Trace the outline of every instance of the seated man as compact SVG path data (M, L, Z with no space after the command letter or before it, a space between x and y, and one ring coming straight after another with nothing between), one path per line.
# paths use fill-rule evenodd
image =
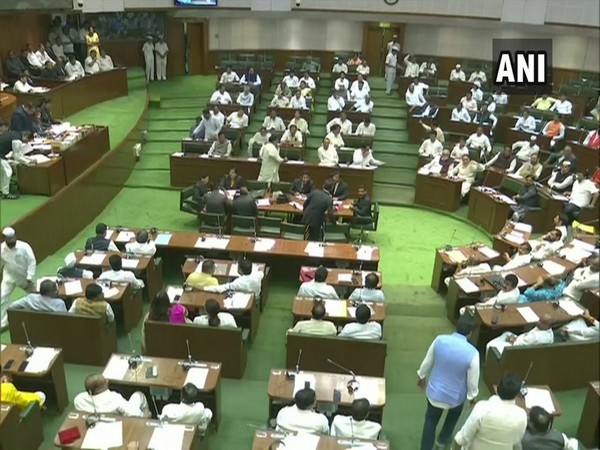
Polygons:
M276 108L287 108L289 105L289 99L288 97L284 95L284 93L280 91L275 95L270 103L270 106Z
M332 94L328 99L327 104L327 110L336 112L344 109L345 105L345 101L340 91L336 90Z
M449 79L451 81L460 81L465 82L466 78L466 74L465 73L462 69L460 64L456 64L455 68L451 71Z
M523 181L523 186L519 192L512 197L517 203L510 206L512 212L511 221L518 222L522 220L530 209L538 206L539 202L539 194L532 175L527 175ZM509 149L511 147L505 147Z
M460 161L464 155L469 156L469 150L467 146L466 145L466 140L464 137L460 137L458 143L454 146L452 151L450 155L453 159Z
M74 406L77 411L84 412L90 414L112 414L129 417L150 417L150 413L146 397L143 393L138 391L134 392L128 400L118 393L109 389L109 381L100 374L93 374L86 378L84 383L85 391L75 396L74 401Z
M97 284L89 284L85 289L85 296L77 298L74 300L68 312L70 313L100 317L105 317L107 322L114 322L114 313L112 308L108 302L104 300L104 296L102 288Z
M367 191L364 186L359 186L357 192L358 196L356 200L350 205L350 208L353 212L353 220L360 224L362 218L363 222L365 219L369 224L372 219L371 211L372 203Z
M359 136L374 136L376 131L376 126L371 121L370 117L366 116L364 119L357 127L355 134Z
M562 193L570 190L575 178L575 174L571 170L571 162L567 160L564 160L561 165L561 168L558 170L554 170L548 181L548 186L553 190L559 193Z
M238 112L233 112L227 117L226 122L226 126L233 129L238 129L247 128L248 124L248 117L243 108L239 108Z
M312 60L312 56L308 56L306 60L303 63L301 69L304 72L316 73L320 72L321 68L321 66L319 62Z
M246 85L240 93L237 98L236 101L237 104L244 106L248 108L252 107L254 103L254 94L250 91L250 87Z
M508 95L504 92L502 88L500 87L494 92L493 97L497 105L507 105L508 103Z
M302 96L302 92L300 90L296 90L295 94L290 100L289 107L293 109L308 109L308 108L305 97Z
M88 74L93 74L97 73L101 71L97 53L95 50L91 50L89 56L85 59L84 63L85 73Z
M50 64L55 65L55 61L50 57L44 45L40 43L38 50L36 51L36 55L41 62L41 63L45 65L48 61Z
M345 146L345 142L341 133L341 127L338 123L331 126L331 131L325 136L335 148L338 149Z
M330 141L328 138L324 138L321 146L317 150L319 161L319 165L332 167L339 165L339 156L334 146L330 145Z
M527 242L523 242L525 243L520 244L516 253L512 257L507 254L509 253L502 253L501 256L506 263L503 265L495 265L492 270L496 272L503 271L512 270L519 267L529 264L531 262L532 254L531 256L532 246Z
M304 82L308 88L312 89L313 91L316 87L316 84L313 78L310 76L309 71L304 70L302 78L300 78L300 83Z
M7 405L14 405L23 411L32 402L38 402L40 408L43 406L46 400L46 395L40 391L33 392L19 391L13 383L10 375L2 372L2 368L0 366L0 403Z
M205 205L204 202L204 197L211 189L209 175L203 175L194 186L192 197L193 202L197 205L197 211L203 210Z
M36 51L34 51L31 45L27 44L26 48L24 51L26 58L26 60L29 66L28 68L36 71L36 72L42 69L44 63Z
M370 114L373 112L374 104L369 95L366 95L365 97L356 101L353 107L353 110L357 112L366 114Z
M422 143L418 151L420 156L431 157L436 157L441 155L443 148L443 144L437 139L437 135L436 131L432 130L429 133L429 139L425 139Z
M106 71L114 69L114 64L112 58L107 54L106 54L105 50L101 49L100 51L100 55L98 59L99 66L101 71Z
M472 314L475 308L481 306L488 306L503 305L516 304L518 301L520 293L518 286L518 277L513 274L509 274L504 277L501 289L497 293L496 295L476 304L460 308L460 313L461 315L468 311Z
M370 68L367 63L366 59L363 58L360 65L359 64L356 68L357 73L363 76L364 77L368 76L370 73Z
M298 130L299 131L304 134L310 134L307 121L301 116L301 112L299 111L295 111L294 115L294 119L293 117L288 124L288 129L290 129L292 125L296 126Z
M19 93L27 93L32 92L33 88L28 82L28 76L24 73L22 73L19 78L15 83L13 87L14 92L18 94Z
M258 73L256 73L253 67L248 68L248 72L243 75L240 80L240 84L247 84L251 86L260 86L262 83L260 76Z
M27 69L24 63L19 59L14 51L10 50L7 57L6 62L7 76L7 80L10 84L15 81L19 78L21 73Z
M352 322L345 325L338 336L362 340L380 340L382 336L382 329L380 324L374 321L370 321L371 315L371 310L369 306L365 304L360 304L355 311L355 315L357 322Z
M333 74L344 73L348 73L348 67L341 57L337 57L335 58L334 59L334 63L335 62L332 68L332 72Z
M418 76L419 72L419 65L416 61L415 57L409 54L404 57L404 64L405 70L403 76L407 78L413 78Z
M487 78L485 73L483 70L479 69L480 70L474 70L471 74L468 80L469 83L473 83L478 80L482 83L486 84Z
M253 148L255 144L262 146L267 143L270 136L270 134L264 126L261 126L260 130L255 133L248 141L248 156L253 156Z
M595 206L599 193L598 188L594 182L589 179L589 175L578 172L576 175L576 179L573 184L570 196L568 192L564 194L569 196L569 202L564 205L563 212L568 216L571 221L575 220L578 216L581 209L587 207L591 208Z
M434 78L437 73L437 67L433 59L429 58L428 60L422 63L421 64L419 70L419 75L426 78Z
M459 103L452 111L450 120L460 122L470 123L472 119L466 107L463 103Z
M534 117L530 115L528 110L523 110L522 115L518 118L516 123L514 129L518 131L522 131L530 133L534 133L536 130L536 122Z
M106 238L107 230L107 226L103 223L98 223L95 228L96 236L92 238L87 239L85 246L85 250L98 251L109 251L120 252L116 245L112 240Z
M469 113L476 113L478 110L478 105L476 99L474 99L471 91L469 91L460 100L460 102L464 108L466 108Z
M315 302L311 311L311 319L307 320L302 320L296 323L296 325L290 330L293 332L302 334L306 334L324 336L333 336L337 335L337 330L333 322L329 321L323 320L326 315L326 310L324 302Z
M565 128L559 116L555 115L552 121L547 122L542 130L541 134L546 137L550 139L550 144L551 148L555 146L557 142L563 139L565 132Z
M227 66L225 72L223 72L218 83L223 84L239 83L240 79L236 72L232 70L231 66Z
M481 84L479 81L475 81L471 89L471 93L474 100L479 103L483 101L483 92L481 89Z
M474 150L479 152L481 161L485 161L489 155L491 151L491 145L488 136L483 133L483 127L478 126L475 134L474 132L467 140L466 144L469 149Z
M242 178L239 174L237 168L231 168L225 176L220 180L219 187L224 190L240 190L244 183Z
M248 217L257 217L258 213L258 208L256 203L253 197L249 195L248 187L242 186L239 191L239 196L233 199L232 206L232 214L234 215Z
M556 99L550 97L546 94L545 94L540 97L536 98L534 101L531 105L532 108L542 111L548 111L556 101Z
M290 71L283 77L282 82L284 83L291 89L297 89L299 85L299 79L297 75L292 71Z
M349 295L349 300L363 302L361 301L372 302L384 302L385 298L382 290L378 288L379 282L379 276L374 272L370 272L372 273L367 274L365 278L364 287L357 288Z
M537 152L536 154L532 154L529 161L522 164L516 173L517 176L523 178L530 175L536 180L538 179L541 174L543 169L543 165L539 161Z
M345 97L347 97L347 92L350 86L349 81L346 77L346 75L344 72L340 72L339 77L335 80L334 85L334 89L336 92L340 92Z
M370 94L370 87L368 83L363 79L362 75L358 74L357 79L351 84L350 89L350 93L349 91L350 98L356 101L363 99Z
M582 316L568 323L560 328L555 338L563 339L566 341L576 342L577 341L588 341L600 339L600 325L599 321L589 314L587 310L583 312Z
M379 423L367 420L370 410L370 402L365 398L354 399L351 407L350 416L346 416L338 413L334 418L331 427L331 436L336 436L342 438L352 438L377 440L381 431L381 426Z
M563 247L562 236L562 232L557 229L553 229L537 240L530 241L532 248L532 259L535 260L542 261L556 253Z
M74 55L69 55L69 61L65 65L65 70L69 78L74 79L83 77L85 74L84 68Z
M93 279L94 275L92 271L86 270L75 266L76 262L76 258L75 253L71 252L65 256L64 261L64 266L58 269L57 274L58 277L66 278L83 279Z
M375 159L369 146L362 146L364 147L355 150L353 154L353 159L352 166L355 167L365 168L372 167L380 166L385 164L384 162L379 160Z
M228 291L245 292L249 292L254 294L257 301L260 298L262 286L262 281L264 277L264 273L254 268L252 262L244 258L238 261L237 271L239 276L232 281L214 286L208 286L204 288L204 291L222 293Z
M154 241L149 239L148 231L144 230L139 230L136 234L135 242L130 242L125 245L126 252L139 256L154 256L156 252L156 245Z
M105 280L113 282L122 282L131 283L134 289L142 289L145 285L143 280L136 278L135 274L131 271L122 269L122 256L114 254L109 257L109 263L111 270L102 272L98 278L98 280Z
M192 383L186 383L181 390L181 400L180 404L170 403L164 406L160 415L158 416L159 420L171 423L177 423L197 426L200 432L205 432L213 416L212 410L204 407L203 403L198 400L200 393L199 388Z
M577 158L572 149L571 145L565 145L561 151L557 152L553 152L547 159L544 164L544 167L553 167L554 170L559 169L564 161L569 161L571 164L571 170L574 171L576 170Z
M200 273L197 269L188 276L185 282L186 284L194 289L201 290L208 286L216 286L219 284L218 279L214 277L215 267L215 262L211 259L206 259L199 262L200 268Z
M299 432L317 434L329 434L329 423L327 417L323 414L318 413L313 411L317 403L315 390L308 388L303 388L296 392L294 396L294 405L283 407L277 414L276 422L278 431L297 433Z
M342 179L341 173L337 172L332 176L331 181L328 185L326 189L332 196L333 199L337 201L341 201L345 200L348 196L348 185Z
M537 155L539 152L539 147L536 143L537 137L532 135L529 140L517 141L512 144L512 150L518 150L515 156L522 163L529 162L532 155Z
M232 104L233 102L229 93L225 90L225 86L222 84L220 84L217 90L212 94L210 98L209 103L214 104Z
M39 293L31 293L20 299L12 303L10 307L13 309L22 310L54 312L67 312L64 300L58 297L58 286L53 280L45 280L40 283Z
M600 258L595 257L590 259L589 260L589 265L584 267L576 268L573 273L571 280L566 287L563 293L565 296L579 302L584 292L589 289L596 289L600 288Z
M215 299L207 299L204 308L206 314L196 316L193 321L193 324L211 327L232 328L237 328L237 324L232 314L228 312L223 311L219 302Z
M276 110L271 110L269 116L265 117L264 121L263 121L262 125L269 133L278 132L282 132L286 130L285 124L281 118L277 114Z
M455 160L451 158L450 151L447 149L443 149L440 155L435 157L429 162L420 168L417 173L425 175L447 175L454 165L455 164Z
M301 147L303 142L302 134L295 125L291 125L289 129L284 132L279 143L283 146Z
M55 64L54 66L51 62L47 61L42 69L40 73L40 77L42 78L49 79L57 79L59 78L57 74L54 70Z
M562 94L557 101L555 101L550 110L559 114L563 117L567 116L572 114L572 103L568 100L564 94Z
M510 146L505 146L503 151L496 153L485 165L486 168L495 168L503 172L514 172L516 165L516 160L512 153L512 150Z
M212 144L207 154L210 157L216 156L219 157L229 157L232 152L232 148L231 141L227 139L224 132L220 131L217 136L217 138Z
M576 439L570 439L564 434L552 428L553 422L553 417L546 410L539 406L533 406L529 412L529 423L519 447L522 450L538 450L542 449L549 450L579 450L579 445Z
M204 210L206 213L223 215L228 213L230 208L230 202L224 192L222 192L217 184L212 186L210 191L205 194L203 199L205 204Z
M547 275L537 277L536 283L526 289L519 297L519 303L527 303L539 301L550 301L558 299L562 295L565 285L564 281L559 278Z
M512 346L528 346L546 344L552 344L554 341L554 335L552 329L553 320L551 315L545 314L540 320L534 328L527 332L517 335L511 332L505 332L500 336L489 341L486 347L486 355L490 348L495 348L502 354L504 348Z
M303 172L301 177L295 180L291 187L291 193L296 195L298 194L307 195L314 189L314 184L308 172Z
M298 297L311 297L313 298L318 297L326 299L335 299L339 298L338 295L333 286L326 283L327 278L329 273L328 269L320 265L316 270L313 280L302 283L297 294Z
M330 121L326 125L326 132L329 133L334 125L339 125L341 134L352 134L352 123L347 117L346 112L342 111L339 117L335 117Z

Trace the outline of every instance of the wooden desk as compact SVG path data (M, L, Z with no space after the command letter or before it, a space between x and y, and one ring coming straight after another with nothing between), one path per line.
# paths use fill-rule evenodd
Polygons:
M123 432L123 445L126 446L129 442L138 441L140 445L140 449L147 449L152 437L154 431L159 428L160 424L159 420L151 420L143 418L138 418L117 416L113 416L102 414L101 418L112 418L122 422ZM90 414L77 412L70 412L65 419L58 432L77 426L82 436L73 443L65 446L61 445L57 434L54 440L54 446L58 448L69 449L80 449L83 444L87 430L85 420ZM181 450L194 450L202 448L199 435L195 426L185 425L178 425L185 428L183 443Z
M293 302L292 311L294 325L301 320L308 320L312 316L311 311L315 303L315 299L311 298L295 297ZM351 315L348 309L353 307L354 302L343 299L330 299L332 300L323 299L327 307L327 302L339 302L344 304L344 309L346 313L344 316L331 314L326 311L325 319L333 322L338 327L342 326L348 323L356 322L356 318ZM383 326L385 318L385 307L384 303L376 302L367 302L363 302L372 308L373 312L370 320L378 322Z
M319 441L316 450L348 450L349 446L372 445L381 450L390 450L389 442L385 441L377 441L354 438L355 439L347 439L322 435L319 437ZM280 432L269 430L256 430L254 436L252 447L252 450L269 450L272 443L278 441L282 441L285 439L286 435Z
M461 197L461 192L462 180L456 179L450 179L446 177L429 175L417 174L416 179L414 203L420 205L451 212L458 210Z
M175 153L170 156L170 180L171 186L180 187L185 187L195 184L202 174L208 173L215 174L226 174L230 168L237 168L240 175L247 180L257 180L261 164L254 158L207 158L200 155ZM358 194L358 187L363 185L368 192L373 192L374 169L370 168L365 169L350 167L341 167L337 168L321 166L304 162L300 164L287 162L280 165L279 176L281 181L292 182L300 176L302 172L307 171L317 187L322 186L326 180L330 178L339 171L342 177L349 187L349 196L356 198Z
M45 93L25 94L18 94L18 104L30 102L38 105L40 98L48 98L52 99L51 108L54 118L61 119L99 103L128 94L127 71L124 67L108 71L101 72L72 81L54 80L40 80L40 85L47 86L51 89Z
M11 377L15 386L20 390L30 392L41 391L45 393L47 397L45 406L58 409L59 413L63 411L69 403L66 384L63 358L61 349L56 349L58 352L49 365L46 371L38 373L33 373L19 370L21 365L28 359L25 353L25 346L13 344L3 344L3 349L0 354L1 360L3 364L3 372ZM6 364L12 360L12 366L7 369Z
M577 437L586 448L597 448L600 444L600 416L599 412L600 408L600 381L594 381L589 383L588 389L577 432Z
M0 119L5 121L5 122L10 124L11 118L14 111L17 105L17 99L14 95L4 92L0 92Z
M600 317L600 289L594 289L596 290L587 289L583 294L580 300L581 305L585 308L589 310L590 314L598 320Z
M110 388L119 392L128 398L135 391L141 391L149 397L153 388L161 388L169 390L169 397L175 398L178 403L180 398L180 392L186 382L188 372L181 365L181 360L177 359L143 356L142 361L135 369L128 369L123 378L119 379L110 377L106 370L111 365L111 361L121 359L127 360L131 355L114 353L104 369L105 377L109 380ZM204 386L197 386L200 392L199 400L214 413L212 421L218 428L221 420L221 364L217 362L211 362L197 361L198 365L209 370ZM157 378L147 378L147 370L153 366L157 368Z
M553 417L557 417L562 415L562 409L559 403L550 387L546 385L527 385L528 388L535 389L543 390L548 392L551 398L554 408L554 412L550 413ZM529 415L530 409L526 405L526 398L521 395L518 395L515 400L516 405L525 410ZM498 387L494 384L494 391Z
M103 126L99 126L94 128L91 132L87 134L79 141L65 150L61 152L62 158L65 168L65 180L66 184L71 183L81 174L98 161L105 154L110 150L109 132L108 127Z
M512 234L521 238L526 243L532 235L531 230L516 230L513 222L508 221L499 233L494 235L493 248L501 253L505 252L510 253L517 250L520 244L506 237L512 233Z
M300 109L284 108L268 106L266 115L269 116L273 110L276 112L277 116L281 117L284 122L287 122L295 117L296 111L299 111L302 118L304 118L309 123L311 119L311 111L308 109Z
M577 171L589 170L590 174L594 174L593 173L599 165L599 150L586 146L577 142L569 142L566 144L570 145L577 159Z
M19 182L19 189L22 194L32 194L52 196L66 186L65 171L64 163L62 157L56 157L47 162L39 164L27 166L22 164L17 164L17 178Z
M291 201L286 203L278 203L271 196L266 197L270 202L269 206L258 206L259 212L274 213L286 214L296 216L303 214L303 209L301 209L292 203L296 203L302 207L303 207L305 200L305 196L301 197L296 195L291 195ZM333 208L335 217L350 220L353 218L353 210L349 208L353 203L353 199L346 199Z
M18 445L17 444L19 431L20 413L19 408L13 405L7 404L0 404L0 446L5 450L18 450Z
M372 272L370 271L333 268L329 268L326 283L335 287L346 287L352 289L363 286L365 277ZM311 279L314 275L317 268L316 266L301 266L300 271L299 281L303 282L302 273L311 274ZM383 277L382 272L373 272L378 276L379 280L377 288L381 289L383 285ZM352 277L351 281L340 281L340 276L345 276L343 275Z
M348 410L355 398L364 398L361 389L365 389L370 393L365 396L369 399L371 407L370 419L382 423L383 411L386 401L386 382L385 378L357 376L361 388L355 394L350 394L347 388L347 383L352 379L350 375L319 372L302 371L299 373L313 375L316 380L315 389L318 404L333 404L333 392L335 388L341 392L341 399L337 409L341 413ZM268 386L269 406L269 418L275 418L280 408L293 404L294 388L294 381L287 378L285 369L271 369Z
M21 412L19 408L13 405L4 404L0 404L0 447L4 450L21 450L39 448L43 441L43 435L41 414L39 405L34 406L24 419L21 418Z
M497 195L485 193L477 187L472 187L469 194L468 215L468 219L478 225L491 234L497 233L501 230L508 219L511 209L509 204L499 199Z

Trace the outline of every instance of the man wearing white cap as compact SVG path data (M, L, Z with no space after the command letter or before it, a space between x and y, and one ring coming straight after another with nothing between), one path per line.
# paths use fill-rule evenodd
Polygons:
M162 36L159 36L158 40L154 47L156 55L156 76L158 81L167 79L167 56L169 49L167 44Z
M532 155L538 154L540 149L536 142L537 139L536 136L531 136L529 140L517 141L513 143L512 148L513 151L518 150L515 156L522 163L529 162Z
M57 275L64 278L89 279L93 279L93 272L91 271L76 267L75 266L76 262L76 258L75 254L71 251L64 259L64 266L59 269Z
M466 76L463 70L462 69L460 64L457 64L450 74L450 81L460 81L465 82L466 78Z
M387 50L389 52L393 46L397 47L399 52L400 45L398 39L398 35L393 35L392 40L387 43Z
M143 45L142 50L144 57L146 68L146 78L147 82L154 81L154 74L155 54L154 56L155 49L152 36L148 35L147 40Z
M0 287L0 316L1 320L0 329L4 329L8 326L7 313L9 298L10 295L17 286L24 290L29 291L34 288L34 280L36 268L36 261L35 256L31 247L27 242L17 240L15 229L8 227L2 231L4 241L0 246L0 266L2 269L2 281Z

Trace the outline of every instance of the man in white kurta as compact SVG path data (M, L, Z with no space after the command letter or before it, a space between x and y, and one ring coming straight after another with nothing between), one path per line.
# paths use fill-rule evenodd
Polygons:
M105 280L113 282L123 282L130 283L134 289L140 289L144 287L144 281L135 277L135 274L131 271L122 269L122 258L118 255L111 255L109 258L109 263L112 270L104 271L98 278L98 280Z
M355 438L376 440L379 436L381 429L381 425L375 422L367 420L370 409L370 402L365 398L354 399L351 408L351 415L347 416L340 414L336 415L331 426L331 436L336 436L342 438Z
M169 50L168 46L163 37L161 35L156 43L154 47L156 55L156 76L157 80L167 80L167 57Z
M133 393L128 401L119 393L109 390L108 381L100 374L95 374L87 377L85 381L85 391L75 396L74 401L74 406L77 411L88 413L109 414L114 414L129 417L149 417L150 415L147 401L143 393L138 391Z
M183 386L181 393L181 402L178 404L168 404L163 407L162 412L159 416L159 419L169 422L197 426L200 432L205 432L213 416L213 412L209 409L204 407L203 403L197 400L199 395L199 389L205 386L196 386L192 383L188 383Z
M486 346L486 354L491 348L495 348L502 354L504 348L512 346L529 346L545 344L552 344L554 341L554 334L552 328L552 316L546 313L540 320L534 328L527 332L517 335L511 332L505 332L500 336L491 340Z
M483 165L471 160L468 154L464 154L461 159L461 163L455 166L450 173L451 175L462 179L463 181L461 188L461 196L464 197L469 191L477 173L482 172L484 169Z
M269 138L269 142L262 147L260 154L262 160L259 175L256 181L265 181L270 184L270 183L279 181L279 165L286 160L280 156L279 150L275 143L277 140L277 135L272 134Z
M313 411L316 405L316 394L314 390L309 388L303 388L294 394L294 405L282 408L278 413L276 418L277 430L288 432L300 432L318 434L329 434L329 425L327 417L323 414L318 413Z
M396 71L398 67L397 59L398 51L398 47L392 46L386 57L385 62L385 68L386 90L386 94L391 95L392 88L396 77Z
M0 320L1 318L0 330L8 327L7 311L9 304L9 296L17 286L28 292L35 288L34 281L36 266L36 258L30 245L24 241L18 240L14 228L8 227L3 229L2 233L5 241L0 245L0 266L2 270L2 281L0 287Z
M332 167L339 165L339 156L334 146L331 145L329 139L325 138L324 139L321 146L317 150L319 161L319 165Z
M146 81L149 82L154 80L155 62L155 50L152 36L147 36L147 39L142 48L143 56L144 54L145 65Z
M574 300L579 301L586 290L591 289L596 289L600 288L600 259L597 257L591 260L588 266L575 269L571 280L564 290L562 294Z

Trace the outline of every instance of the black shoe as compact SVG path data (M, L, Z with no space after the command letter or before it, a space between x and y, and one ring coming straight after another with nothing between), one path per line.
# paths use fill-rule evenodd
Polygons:
M12 194L3 194L2 197L2 199L7 200L14 200L20 198L16 195Z

